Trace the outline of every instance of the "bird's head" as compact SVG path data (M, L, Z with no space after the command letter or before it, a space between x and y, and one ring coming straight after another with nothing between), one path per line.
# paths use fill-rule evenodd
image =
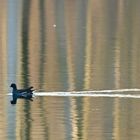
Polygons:
M9 86L12 87L13 89L17 89L17 88L15 83L13 83Z

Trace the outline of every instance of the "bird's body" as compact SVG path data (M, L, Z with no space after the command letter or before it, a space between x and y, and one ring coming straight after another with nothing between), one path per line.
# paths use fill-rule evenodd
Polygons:
M19 100L19 98L22 99L26 99L32 101L33 101L32 97L33 99L33 91L35 91L31 89L34 87L30 87L26 89L17 89L16 84L12 83L14 84L11 84L10 88L11 86L13 88L12 93L13 101L12 99L11 104L16 104L18 98Z

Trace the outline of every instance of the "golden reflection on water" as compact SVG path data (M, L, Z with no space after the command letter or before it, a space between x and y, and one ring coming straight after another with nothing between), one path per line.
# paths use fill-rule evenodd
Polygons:
M37 97L34 102L19 101L16 106L11 106L7 100L5 94L11 90L8 87L11 82L16 82L20 88L32 85L38 90L43 91L61 91L107 89L134 88L139 88L140 78L139 74L140 66L139 61L140 45L140 16L139 1L110 0L106 1L102 0L79 0L75 1L67 0L50 0L34 0L36 1L27 0L11 1L1 0L0 7L1 11L0 16L1 21L0 24L0 86L1 91L0 98L1 105L0 108L0 139L20 140L25 139L52 139L50 140L77 139L89 140L95 139L99 140L110 139L118 140L131 139L139 139L139 119L140 115L139 110L139 99L123 99L93 98L85 97L81 98L55 97Z
M0 109L0 139L6 139L6 134L7 136L6 132L7 128L6 121L6 101L5 103L6 96L5 98L4 94L6 90L6 87L5 87L7 84L6 85L7 79L7 65L6 63L7 59L6 54L7 44L6 40L7 34L6 21L7 23L6 15L6 1L3 1L2 5L1 3L0 6L1 11L0 14L0 19L2 19L0 23L0 58L1 56L0 61L0 90L1 88L0 93L0 104L1 102ZM3 8L4 6L5 8ZM4 87L3 86L4 84Z

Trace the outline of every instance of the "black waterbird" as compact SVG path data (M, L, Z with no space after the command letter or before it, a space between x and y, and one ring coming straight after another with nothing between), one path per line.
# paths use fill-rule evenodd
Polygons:
M32 101L33 101L33 90L34 92L33 87L31 87L24 89L17 89L17 87L15 83L12 83L10 87L12 87L13 88L12 93L13 100L11 100L11 104L16 104L18 98L19 100L19 98L22 99L26 99Z

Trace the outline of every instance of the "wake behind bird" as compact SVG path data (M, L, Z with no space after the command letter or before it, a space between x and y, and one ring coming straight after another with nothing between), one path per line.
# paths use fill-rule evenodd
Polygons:
M62 96L67 97L106 97L110 98L108 97L113 98L140 98L140 89L136 88L132 89L121 89L105 90L99 90L83 91L65 91L67 92L63 91L49 92L41 92L37 91L37 90L33 92L33 97L42 96L60 96L64 97ZM7 94L10 95L12 95L12 93Z

